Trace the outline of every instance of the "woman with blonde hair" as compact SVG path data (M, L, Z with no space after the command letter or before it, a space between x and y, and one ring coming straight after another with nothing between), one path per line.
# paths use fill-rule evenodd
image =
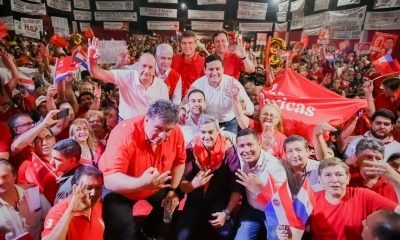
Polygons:
M80 160L80 164L87 164L92 165L97 167L99 159L104 150L104 148L100 142L96 138L92 129L89 124L87 120L82 118L78 118L73 121L70 127L69 134L70 138L76 140L80 144L82 151L81 159Z
M284 154L283 143L286 137L283 133L283 123L281 113L279 108L275 105L267 105L263 107L260 111L259 117L259 121L254 120L245 115L243 110L240 105L240 99L239 92L233 87L226 91L227 95L232 98L233 102L233 110L235 114L238 124L241 129L251 128L258 132L262 141L262 146L264 150L270 152L276 157L283 158Z

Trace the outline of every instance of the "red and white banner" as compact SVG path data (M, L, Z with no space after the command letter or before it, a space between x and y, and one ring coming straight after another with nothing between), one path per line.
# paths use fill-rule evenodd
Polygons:
M129 11L127 10L133 11L134 8L133 1L97 1L95 2L96 6L96 9L102 11L122 10Z
M194 19L207 20L205 19L212 20L224 20L224 11L214 11L196 10L188 10L188 19Z
M36 4L32 3L28 3L18 0L11 0L11 10L14 11L26 14L33 15L46 15L46 7L45 3Z
M179 31L179 21L147 21L147 29L150 30L164 30Z
M317 44L318 42L318 44L327 45L329 43L330 37L330 27L325 27L321 28L318 34Z
M371 43L369 42L359 42L354 45L354 51L358 54L356 55L360 55L369 54L370 52L370 47Z
M76 73L76 72L79 68L79 63L73 60L73 56L65 56L67 57L62 57L57 59L55 67L55 75L54 79L56 83L60 83L62 81L67 77Z
M71 12L71 3L70 1L62 0L47 0L47 6L61 11L67 11Z
M192 30L197 31L218 31L223 30L223 22L216 22L198 21L191 21L191 26Z
M103 25L104 29L107 30L116 30L125 31L129 31L129 23L127 22L104 22Z
M178 2L178 0L148 0L149 3L164 3L177 4Z
M78 21L91 21L92 19L92 13L91 11L75 10L73 11L74 15L74 19Z
M267 11L268 3L249 2L245 1L239 1L237 13L237 18L240 19L262 20L265 20Z
M263 32L272 31L273 25L273 23L258 22L246 23L241 22L240 24L239 22L239 31L242 32Z
M40 33L43 32L43 20L41 19L25 18L21 18L22 31L22 35L28 37L39 39L40 39Z
M268 36L267 33L257 33L256 44L256 45L265 46L267 45L267 40Z
M137 13L135 12L105 12L95 11L94 13L95 21L132 21L136 22L137 20Z
M392 54L393 48L396 44L399 36L395 34L391 34L379 32L375 32L374 36L371 42L370 52L372 61L373 60L375 60L379 58L388 54Z
M197 0L197 5L211 5L222 4L226 4L226 0Z
M328 13L329 17L327 26L331 26L331 39L358 39L360 38L366 12L367 6L363 6L361 7L343 10L333 11L329 11Z
M260 109L266 105L273 104L279 107L282 114L284 125L284 133L289 136L295 134L303 136L311 143L313 138L313 130L316 125L326 121L332 125L336 126L344 123L348 120L361 108L367 108L367 104L366 100L360 99L349 99L341 96L329 90L314 82L310 81L306 78L290 69L286 69L284 73L276 77L276 80L271 87L262 89L259 96Z
M400 1L398 0L374 0L374 9L380 9L389 8L400 7Z

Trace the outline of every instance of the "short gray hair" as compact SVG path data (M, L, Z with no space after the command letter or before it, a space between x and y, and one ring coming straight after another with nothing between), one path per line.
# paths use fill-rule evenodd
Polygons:
M385 148L384 144L380 141L376 139L370 138L364 138L360 140L356 146L355 153L355 155L359 155L362 151L366 150L370 150L377 151L382 154L383 158L384 156L384 152Z
M217 118L213 116L208 114L202 114L202 115L199 120L198 123L199 128L202 124L203 125L211 123L215 123L214 124L217 130L219 130L219 123L218 119L215 119Z
M173 54L174 52L172 46L166 43L161 43L163 44L159 44L156 49L156 56L159 56L161 52L166 52L171 53Z
M151 104L148 110L147 115L149 118L153 119L158 116L163 122L168 124L175 123L177 122L178 118L178 108L171 101L163 99L159 99L157 100Z

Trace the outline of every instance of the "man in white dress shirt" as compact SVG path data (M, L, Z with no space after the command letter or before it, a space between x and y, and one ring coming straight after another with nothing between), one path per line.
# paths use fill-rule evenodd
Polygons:
M100 68L97 64L97 60L100 58L98 50L99 46L99 39L95 38L89 40L88 55L89 70L92 77L100 80L106 83L112 83L118 86L120 93L119 114L120 120L137 117L146 114L151 103L158 99L169 99L167 87L163 80L155 76L156 62L154 56L149 53L143 53L138 61L138 67L134 70L114 70L108 71Z
M240 92L239 94L243 99L246 106L246 111L250 114L252 114L254 110L254 106L242 85L237 80L230 76L224 74L223 61L218 55L212 54L207 57L205 61L205 73L206 75L196 80L191 86L189 91L193 89L201 89L205 94L207 105L206 113L214 116L218 119L221 129L223 126L225 130L236 134L238 126L232 106L232 99L226 94L230 94L226 91L230 88L235 88Z

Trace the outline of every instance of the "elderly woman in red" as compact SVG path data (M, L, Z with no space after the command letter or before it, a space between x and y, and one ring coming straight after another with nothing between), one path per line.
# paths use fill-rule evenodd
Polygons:
M394 202L366 188L352 188L347 186L350 179L349 168L344 162L337 158L331 158L321 162L318 169L321 183L325 190L315 193L316 203L310 218L311 232L312 239L325 240L345 240L349 239L354 240L362 239L361 235L363 227L362 222L372 213L380 209L392 211L399 213L400 207ZM277 232L279 239L288 239L288 234L286 230L278 231Z

